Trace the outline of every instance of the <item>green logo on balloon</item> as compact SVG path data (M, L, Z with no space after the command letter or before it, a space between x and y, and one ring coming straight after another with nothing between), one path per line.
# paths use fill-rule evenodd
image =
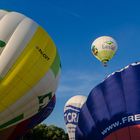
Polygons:
M110 41L105 42L110 45L113 44L113 43L114 42Z
M0 40L0 47L2 48L7 44L5 42Z
M38 109L39 113L46 105L46 103L49 103L45 100L50 100L52 97L52 92L50 92L46 94L41 96L38 96L39 104L39 111Z

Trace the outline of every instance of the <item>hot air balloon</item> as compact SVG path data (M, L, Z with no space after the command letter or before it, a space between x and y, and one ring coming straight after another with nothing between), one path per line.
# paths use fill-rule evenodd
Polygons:
M54 43L50 37L44 29L31 19L20 13L15 12L11 12L0 10L0 132L2 130L18 124L28 119L41 112L47 105L50 101L54 95L56 91L60 75L61 68L60 65L60 60L58 52L56 47Z
M0 131L0 139L5 140L19 140L21 137L22 136L25 134L26 134L27 131L35 126L40 123L50 115L53 110L55 105L56 99L55 95L54 95L50 102L39 112L30 118L27 119L21 122L16 125L14 125L10 127Z
M91 51L94 56L100 61L102 62L104 66L107 66L107 62L115 55L117 48L117 44L116 42L112 37L108 36L102 36L93 41L91 48Z
M76 140L140 140L140 62L137 62L125 67L125 68L113 73L107 77L104 81L95 87L90 93L85 104L83 106L80 113L79 118L78 124L76 130Z
M75 140L75 129L78 122L79 114L81 108L85 102L87 98L86 96L81 95L77 95L72 97L66 102L64 109L64 118L66 125L67 130L68 132L69 140Z

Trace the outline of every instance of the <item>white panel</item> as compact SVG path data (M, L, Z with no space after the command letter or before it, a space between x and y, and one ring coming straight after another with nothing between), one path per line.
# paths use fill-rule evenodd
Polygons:
M14 15L10 13L12 12L8 12L4 10L0 10L0 40L5 42L6 44L7 42L10 37L10 35L16 26L17 26L18 22L20 22L21 19L22 21L23 16L19 16L15 18L19 19L16 21L17 20L10 22L9 20L12 20L10 19L9 19L9 15L10 15L12 19L13 16ZM4 48L5 47L0 47L0 54L1 54ZM9 24L10 23L12 24Z
M1 40L7 43L9 39L13 33L15 29L18 25L25 17L24 15L14 12L10 12L4 16L0 22L0 40Z
M24 20L22 20L22 21L18 26L12 35L5 48L2 53L0 57L0 76L3 77L4 77L9 70L20 54L26 46L29 41L32 37L36 30L38 26L35 22L28 18L24 18Z
M85 102L87 98L86 96L81 95L78 95L71 97L66 103L64 108L64 112L68 109L70 108L66 106L70 106L68 105L76 107L81 108Z
M76 126L78 122L78 118L77 114L78 116L79 111L75 111L77 110L72 108L73 107L68 107L71 106L76 107L80 109L81 109L81 108L86 101L87 97L82 95L78 95L71 97L66 103L64 109L64 113L66 113L68 115L66 112L68 110L70 110L76 113L77 119L77 120L73 121L76 123L72 124L74 123L68 121L68 117L69 116L65 116L67 119L65 119L69 122L66 124L66 126L68 132L69 138L70 140L74 140L75 138L75 132Z
M4 10L0 10L0 19L1 19L8 13L10 12Z

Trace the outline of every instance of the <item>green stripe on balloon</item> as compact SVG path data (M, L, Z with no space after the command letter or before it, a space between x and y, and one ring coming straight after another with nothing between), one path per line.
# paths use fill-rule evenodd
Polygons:
M0 40L0 47L2 48L7 44L5 42Z
M58 52L57 53L55 59L51 67L51 69L53 72L55 76L56 77L58 73L60 68L61 68L61 64L60 59Z
M12 124L14 124L19 121L23 119L24 118L24 114L22 114L9 121L1 125L0 124L0 129L2 129Z

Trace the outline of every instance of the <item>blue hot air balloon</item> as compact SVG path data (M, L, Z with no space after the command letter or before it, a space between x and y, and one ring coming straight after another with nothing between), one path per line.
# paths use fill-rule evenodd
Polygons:
M115 72L110 75L102 82L94 88L93 89L90 93L85 104L83 106L80 113L79 118L78 124L76 130L76 140L140 140L140 62L139 62L126 66L125 68Z

